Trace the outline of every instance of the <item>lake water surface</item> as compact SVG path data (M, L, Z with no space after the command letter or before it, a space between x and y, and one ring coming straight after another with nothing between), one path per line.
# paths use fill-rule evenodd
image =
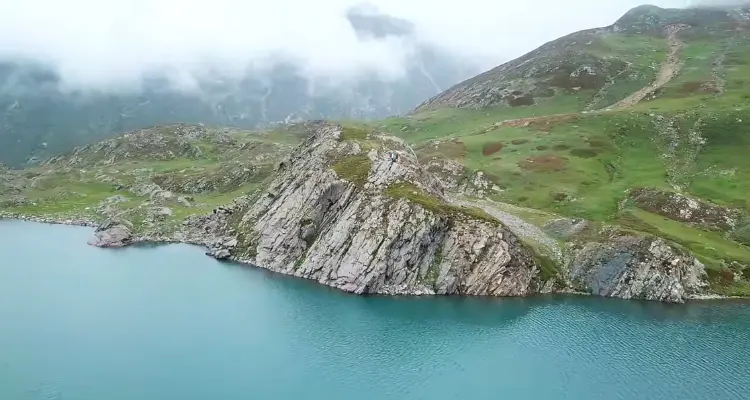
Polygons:
M105 250L86 246L91 229L0 220L0 400L53 399L78 400L265 399L641 399L750 399L750 303L732 302L695 303L680 306L579 297L511 299L357 297L306 281L275 275L262 270L218 262L203 255L201 249L183 245Z

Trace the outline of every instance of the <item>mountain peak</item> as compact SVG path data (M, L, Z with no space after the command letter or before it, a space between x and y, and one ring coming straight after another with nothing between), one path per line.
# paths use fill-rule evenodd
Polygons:
M414 26L412 22L385 14L379 11L376 7L369 4L363 4L361 5L352 7L347 11L346 16L347 20L358 36L363 39L384 39L392 36L397 37L406 37L412 35L414 31Z
M633 8L626 13L612 26L616 32L635 33L660 33L668 25L684 24L694 27L716 26L718 24L732 21L733 18L726 8L722 8L714 6L707 6L701 5L683 9L677 8L663 8L651 5L644 5Z

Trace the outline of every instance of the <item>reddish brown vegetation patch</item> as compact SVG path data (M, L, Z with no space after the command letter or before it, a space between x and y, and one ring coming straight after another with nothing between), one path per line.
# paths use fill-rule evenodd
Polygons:
M722 283L725 284L732 284L734 281L734 272L730 270L730 269L726 267L721 270L720 274Z
M502 150L504 146L504 143L500 142L495 142L491 143L488 143L484 145L483 150L482 152L484 156L488 156L496 153Z
M526 170L541 172L556 171L561 171L566 168L567 160L564 158L559 157L553 154L546 154L538 156L531 157L519 163L520 167Z

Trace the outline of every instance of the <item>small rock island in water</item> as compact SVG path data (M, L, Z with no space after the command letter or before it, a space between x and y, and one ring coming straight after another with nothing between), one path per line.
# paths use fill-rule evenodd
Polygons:
M183 124L143 129L73 149L27 169L0 168L0 217L96 226L90 245L115 248L141 242L183 242L205 246L212 257L242 262L360 294L414 294L516 296L561 292L680 303L689 299L750 294L750 221L747 217L750 164L745 154L750 138L750 100L743 70L729 67L750 62L750 13L746 10L718 11L714 9L672 10L640 6L609 27L574 33L465 82L423 103L409 115L355 125L313 120L256 133ZM680 71L705 69L706 82L686 81ZM704 57L684 57L686 51L705 51ZM722 51L706 51L705 42L715 43Z

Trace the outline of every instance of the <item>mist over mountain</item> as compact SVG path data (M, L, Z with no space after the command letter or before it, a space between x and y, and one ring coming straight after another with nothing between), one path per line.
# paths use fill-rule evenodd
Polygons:
M259 66L249 66L236 75L213 69L196 70L182 85L169 70L147 74L138 86L117 90L91 90L68 87L53 66L35 61L4 59L0 64L0 161L13 165L26 162L29 156L43 157L112 134L157 124L176 122L201 123L209 125L254 128L309 119L332 118L377 118L406 112L423 100L480 71L478 65L465 62L440 47L421 42L415 37L413 25L408 21L382 14L371 8L354 7L347 12L346 18L360 41L397 41L404 53L402 76L385 77L375 72L364 73L355 79L339 81L309 73L303 65L290 58L276 57Z
M47 0L8 3L0 17L0 162L16 166L121 132L159 124L178 122L253 128L308 119L373 118L402 114L453 85L558 36L590 25L610 23L639 0L624 0L615 5L591 0L575 0L566 5L544 0L533 3L498 4L484 0L469 0L436 6L430 1L375 0L371 3L331 0L313 4L297 0L280 0L265 5L234 0L216 0L210 3L185 4L172 0L119 2L115 1L71 0L63 4ZM683 0L659 0L659 5L682 5Z

